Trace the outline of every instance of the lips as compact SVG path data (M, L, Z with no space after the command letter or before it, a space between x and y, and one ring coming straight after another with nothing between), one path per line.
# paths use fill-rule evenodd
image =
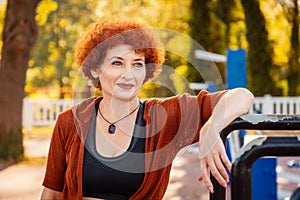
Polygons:
M128 90L132 89L134 86L134 84L124 83L118 83L117 86L123 89Z

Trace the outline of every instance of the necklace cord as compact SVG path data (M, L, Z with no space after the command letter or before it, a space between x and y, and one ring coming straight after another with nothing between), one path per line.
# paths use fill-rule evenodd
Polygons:
M111 125L115 124L126 118L132 114L138 109L140 105L138 105L135 109L128 114L124 116L118 120L112 123L106 119L103 115L101 111L100 106L99 107L99 112L101 116L105 121Z

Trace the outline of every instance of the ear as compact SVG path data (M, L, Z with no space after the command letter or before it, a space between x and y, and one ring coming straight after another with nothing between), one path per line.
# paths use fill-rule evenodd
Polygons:
M90 72L94 79L95 78L99 78L99 77L101 73L99 69L91 69Z

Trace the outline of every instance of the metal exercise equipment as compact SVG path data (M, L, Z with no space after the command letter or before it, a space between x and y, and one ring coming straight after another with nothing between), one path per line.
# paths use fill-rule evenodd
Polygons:
M266 156L300 156L300 138L296 136L264 136L264 137L255 139L247 145L242 147L241 151L233 164L231 178L231 194L232 200L252 200L252 184L251 179L252 165L258 158ZM234 121L221 131L220 135L225 145L227 136L234 130L300 130L300 115L274 115L253 114L249 115L244 115L234 120ZM226 191L211 175L211 179L214 186L214 194L210 194L210 200L224 200L226 197Z

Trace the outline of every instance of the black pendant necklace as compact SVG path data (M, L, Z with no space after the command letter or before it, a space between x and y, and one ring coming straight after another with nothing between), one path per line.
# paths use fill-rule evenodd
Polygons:
M124 116L118 120L112 123L107 120L103 115L100 109L100 105L99 108L99 112L101 116L106 122L110 124L108 128L108 131L110 134L114 134L116 130L116 128L115 124L126 118L135 112L139 107L139 104L135 109L128 114Z

